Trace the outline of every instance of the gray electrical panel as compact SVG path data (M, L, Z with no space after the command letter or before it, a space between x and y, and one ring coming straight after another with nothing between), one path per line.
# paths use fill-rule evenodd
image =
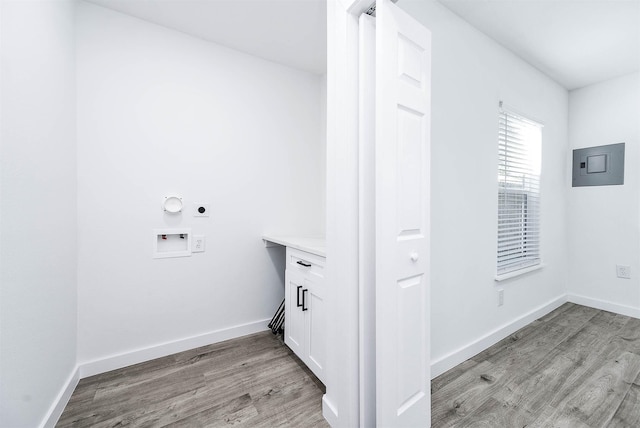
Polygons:
M573 166L572 187L588 186L619 185L624 184L624 167L625 143L600 146L573 150Z

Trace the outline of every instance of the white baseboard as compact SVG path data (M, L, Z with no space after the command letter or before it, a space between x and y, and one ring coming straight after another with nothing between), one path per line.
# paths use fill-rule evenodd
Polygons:
M78 368L76 366L69 378L59 393L44 419L41 425L42 428L54 428L71 397L79 381L80 377Z
M569 302L598 309L607 311L636 318L640 318L640 308L623 305L605 300L595 299L580 295L572 294L567 294L567 299Z
M43 420L42 428L54 427L61 415L80 379L146 361L203 346L267 330L269 319L262 320L215 331L200 335L112 356L80 364L76 367ZM568 302L616 313L640 319L640 309L615 303L574 294L566 294L542 305L519 318L493 331L481 338L431 363L431 375L432 379L488 348L523 327ZM322 400L323 417L333 426L338 426L338 413L325 394Z
M199 347L267 330L267 325L270 319L267 319L215 331L197 336L166 343L81 364L75 367L69 378L51 406L41 425L41 428L53 428L60 418L80 379L97 374L180 352Z
M161 344L83 363L79 363L79 370L80 378L84 378L116 369L162 357L176 353L247 335L267 330L267 325L271 318L240 325L207 333L200 335Z
M479 339L437 360L431 362L431 377L432 379L481 352L523 327L557 308L567 302L567 295L562 295L551 301L542 305L519 318L509 323L502 326Z
M337 411L335 407L328 399L326 394L324 394L322 400L322 410L323 416L328 423L332 427L339 427L338 420L338 415Z

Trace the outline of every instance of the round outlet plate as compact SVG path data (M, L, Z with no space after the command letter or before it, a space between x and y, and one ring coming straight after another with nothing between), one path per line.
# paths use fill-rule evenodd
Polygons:
M175 196L169 196L165 198L163 204L163 208L165 212L172 213L176 213L181 212L183 204L182 202L182 198Z

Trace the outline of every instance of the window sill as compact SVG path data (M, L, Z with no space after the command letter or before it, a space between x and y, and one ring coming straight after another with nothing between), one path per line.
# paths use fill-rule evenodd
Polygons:
M497 275L495 277L495 281L498 282L502 281L523 275L536 270L542 269L545 265L542 263L536 265L517 270L503 274Z

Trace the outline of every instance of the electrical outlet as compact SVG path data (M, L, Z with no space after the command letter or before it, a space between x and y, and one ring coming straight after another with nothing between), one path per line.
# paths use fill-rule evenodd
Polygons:
M192 238L192 252L204 252L205 250L205 236L203 235L194 235Z
M504 289L499 289L497 290L498 294L498 306L503 306L504 302Z
M210 205L209 203L195 203L194 206L193 215L196 217L209 217Z
M630 266L622 265L616 265L616 269L617 277L619 278L630 279L631 277L631 270Z

